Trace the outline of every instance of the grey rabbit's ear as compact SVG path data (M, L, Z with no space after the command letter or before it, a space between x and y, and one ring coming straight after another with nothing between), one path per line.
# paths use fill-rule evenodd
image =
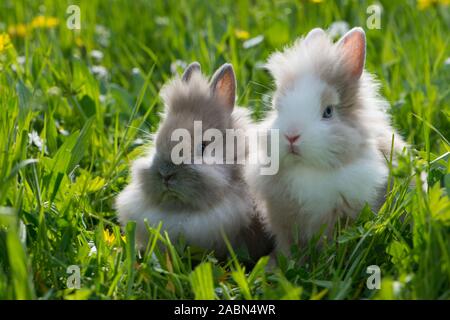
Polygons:
M201 72L201 67L199 63L197 62L192 62L185 70L182 76L182 80L185 82L188 82L193 72Z
M355 27L349 31L338 41L337 45L342 51L344 62L348 72L352 78L356 80L360 78L364 68L366 51L366 40L365 33L363 29L359 27Z
M230 112L233 110L235 102L236 90L236 79L235 75L234 70L231 64L225 62L215 73L212 78L210 85L211 90L213 94L217 97L223 102L224 106L228 108Z

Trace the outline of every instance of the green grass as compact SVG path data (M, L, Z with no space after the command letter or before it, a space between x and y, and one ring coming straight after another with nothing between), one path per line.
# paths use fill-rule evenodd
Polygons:
M78 33L65 28L67 1L29 1L3 0L0 5L0 33L19 23L29 23L45 9L44 15L60 18L60 24L54 28L37 28L29 31L27 37L11 36L12 46L0 55L0 299L153 299L157 298L246 299L450 299L450 171L449 158L450 120L449 85L450 81L449 48L450 10L438 4L419 11L414 1L383 1L381 30L368 30L367 69L379 76L384 94L393 106L390 110L395 124L413 149L391 173L393 184L385 204L376 216L368 209L363 210L357 222L344 230L338 229L335 240L318 252L313 245L301 252L293 248L292 258L279 257L278 268L270 272L266 271L267 258L262 258L253 269L245 268L235 258L220 264L213 257L179 244L173 245L165 235L154 229L147 250L140 256L133 247L134 224L120 230L112 204L114 199L127 183L130 162L144 151L140 141L156 130L162 105L158 93L163 83L173 75L174 61L199 61L209 74L224 62L232 62L237 73L239 104L250 108L256 117L262 117L269 106L267 98L273 88L272 79L260 66L270 54L316 26L326 28L339 19L365 28L367 1L325 1L318 4L307 1L221 1L217 3L196 0L190 1L73 1L80 4L82 29ZM378 264L382 273L381 290L368 290L366 267ZM100 63L109 71L106 79L97 79L89 69L98 63L89 54L95 48L105 55ZM77 264L81 270L81 290L67 289L67 268ZM248 31L250 39L263 34L263 42L245 49L243 35L235 30ZM32 132L43 141L44 147L29 142ZM17 63L18 56L26 58L23 64ZM97 251L89 254L94 243ZM162 252L160 243L168 249Z

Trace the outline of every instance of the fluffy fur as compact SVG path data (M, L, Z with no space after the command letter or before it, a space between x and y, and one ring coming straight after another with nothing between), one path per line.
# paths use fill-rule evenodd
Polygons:
M194 62L186 70L182 77L173 80L163 88L161 94L165 103L166 113L156 136L155 146L146 156L135 161L131 170L132 174L131 182L118 197L116 204L120 222L125 225L128 220L137 220L137 241L140 246L144 246L148 239L148 234L144 221L148 221L149 225L155 226L162 222L163 228L174 241L181 236L191 245L216 251L217 256L223 257L227 251L222 233L223 230L233 246L246 245L252 257L257 258L267 252L270 247L270 240L262 229L262 225L259 221L259 209L255 206L243 176L243 166L234 164L174 164L171 159L171 150L179 141L171 141L171 134L175 129L186 128L194 137L194 121L202 121L203 131L213 127L224 133L226 129L245 129L247 122L247 115L242 109L234 108L235 94L235 76L231 65L226 64L217 71L210 82L200 73L200 66ZM200 145L192 145L192 153L188 156L202 155L202 145L207 142L203 141Z
M355 28L347 33L339 42L333 43L321 28L312 30L306 38L299 39L293 46L271 56L267 65L275 80L277 88L273 98L274 111L262 125L266 128L279 129L280 169L277 175L269 176L259 175L256 167L251 168L248 173L251 186L267 206L267 222L275 235L279 249L288 253L290 245L298 241L302 246L325 225L325 233L329 235L339 217L355 218L366 203L376 210L383 201L388 173L387 160L390 156L392 139L394 134L394 152L404 149L404 142L391 126L386 110L388 103L378 95L378 85L370 74L364 71L365 49L365 35L363 29ZM299 136L293 145L285 138ZM330 118L324 118L328 106L332 110Z

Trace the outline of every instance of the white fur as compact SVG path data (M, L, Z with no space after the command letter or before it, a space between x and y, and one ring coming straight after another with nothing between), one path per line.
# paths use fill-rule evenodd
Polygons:
M341 114L335 111L331 120L322 117L324 107L331 105L335 106L340 104L338 90L319 77L316 70L334 70L342 61L337 47L330 42L323 33L317 32L309 41L299 40L290 48L281 53L275 53L269 60L268 67L275 79L277 86L273 101L276 110L258 127L268 129L279 129L280 170L277 175L269 176L260 175L258 166L249 167L246 174L250 185L253 190L267 206L266 221L277 239L278 249L287 253L291 244L297 241L304 244L324 226L328 235L339 217L355 218L367 202L372 207L378 205L387 181L388 167L380 146L387 146L395 130L389 125L389 118L385 112L387 104L377 93L378 86L366 72L361 75L359 93L361 101L354 114L362 123L356 126L346 121ZM297 154L292 154L286 136L300 135L299 140L293 144ZM399 137L396 144L403 147L403 141ZM329 62L334 60L337 66Z
M367 150L359 159L342 168L326 170L297 163L290 157L284 159L281 164L281 171L275 176L259 175L255 168L248 174L250 183L257 193L267 202L268 210L267 222L271 230L276 236L278 249L287 252L295 237L302 242L309 240L313 235L317 233L324 224L333 224L338 217L347 217L355 218L367 201L372 207L376 203L380 189L384 188L388 171L385 161L380 152L372 147ZM345 204L342 197L346 199L350 207Z

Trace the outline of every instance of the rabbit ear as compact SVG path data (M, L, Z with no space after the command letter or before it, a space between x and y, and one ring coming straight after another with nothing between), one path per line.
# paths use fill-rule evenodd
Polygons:
M193 72L199 72L201 71L201 67L199 63L197 62L193 62L186 68L182 76L182 80L185 82L188 82Z
M232 65L228 63L226 63L219 68L215 73L212 78L210 85L211 90L213 94L219 98L230 111L232 111L234 107L236 90L236 80L234 71Z
M320 37L326 36L326 34L324 30L320 28L314 28L308 33L304 40L306 43L310 43L314 40Z
M364 29L357 27L349 31L338 41L337 45L341 48L344 60L344 64L351 77L356 80L360 78L364 68L366 51L366 41Z

